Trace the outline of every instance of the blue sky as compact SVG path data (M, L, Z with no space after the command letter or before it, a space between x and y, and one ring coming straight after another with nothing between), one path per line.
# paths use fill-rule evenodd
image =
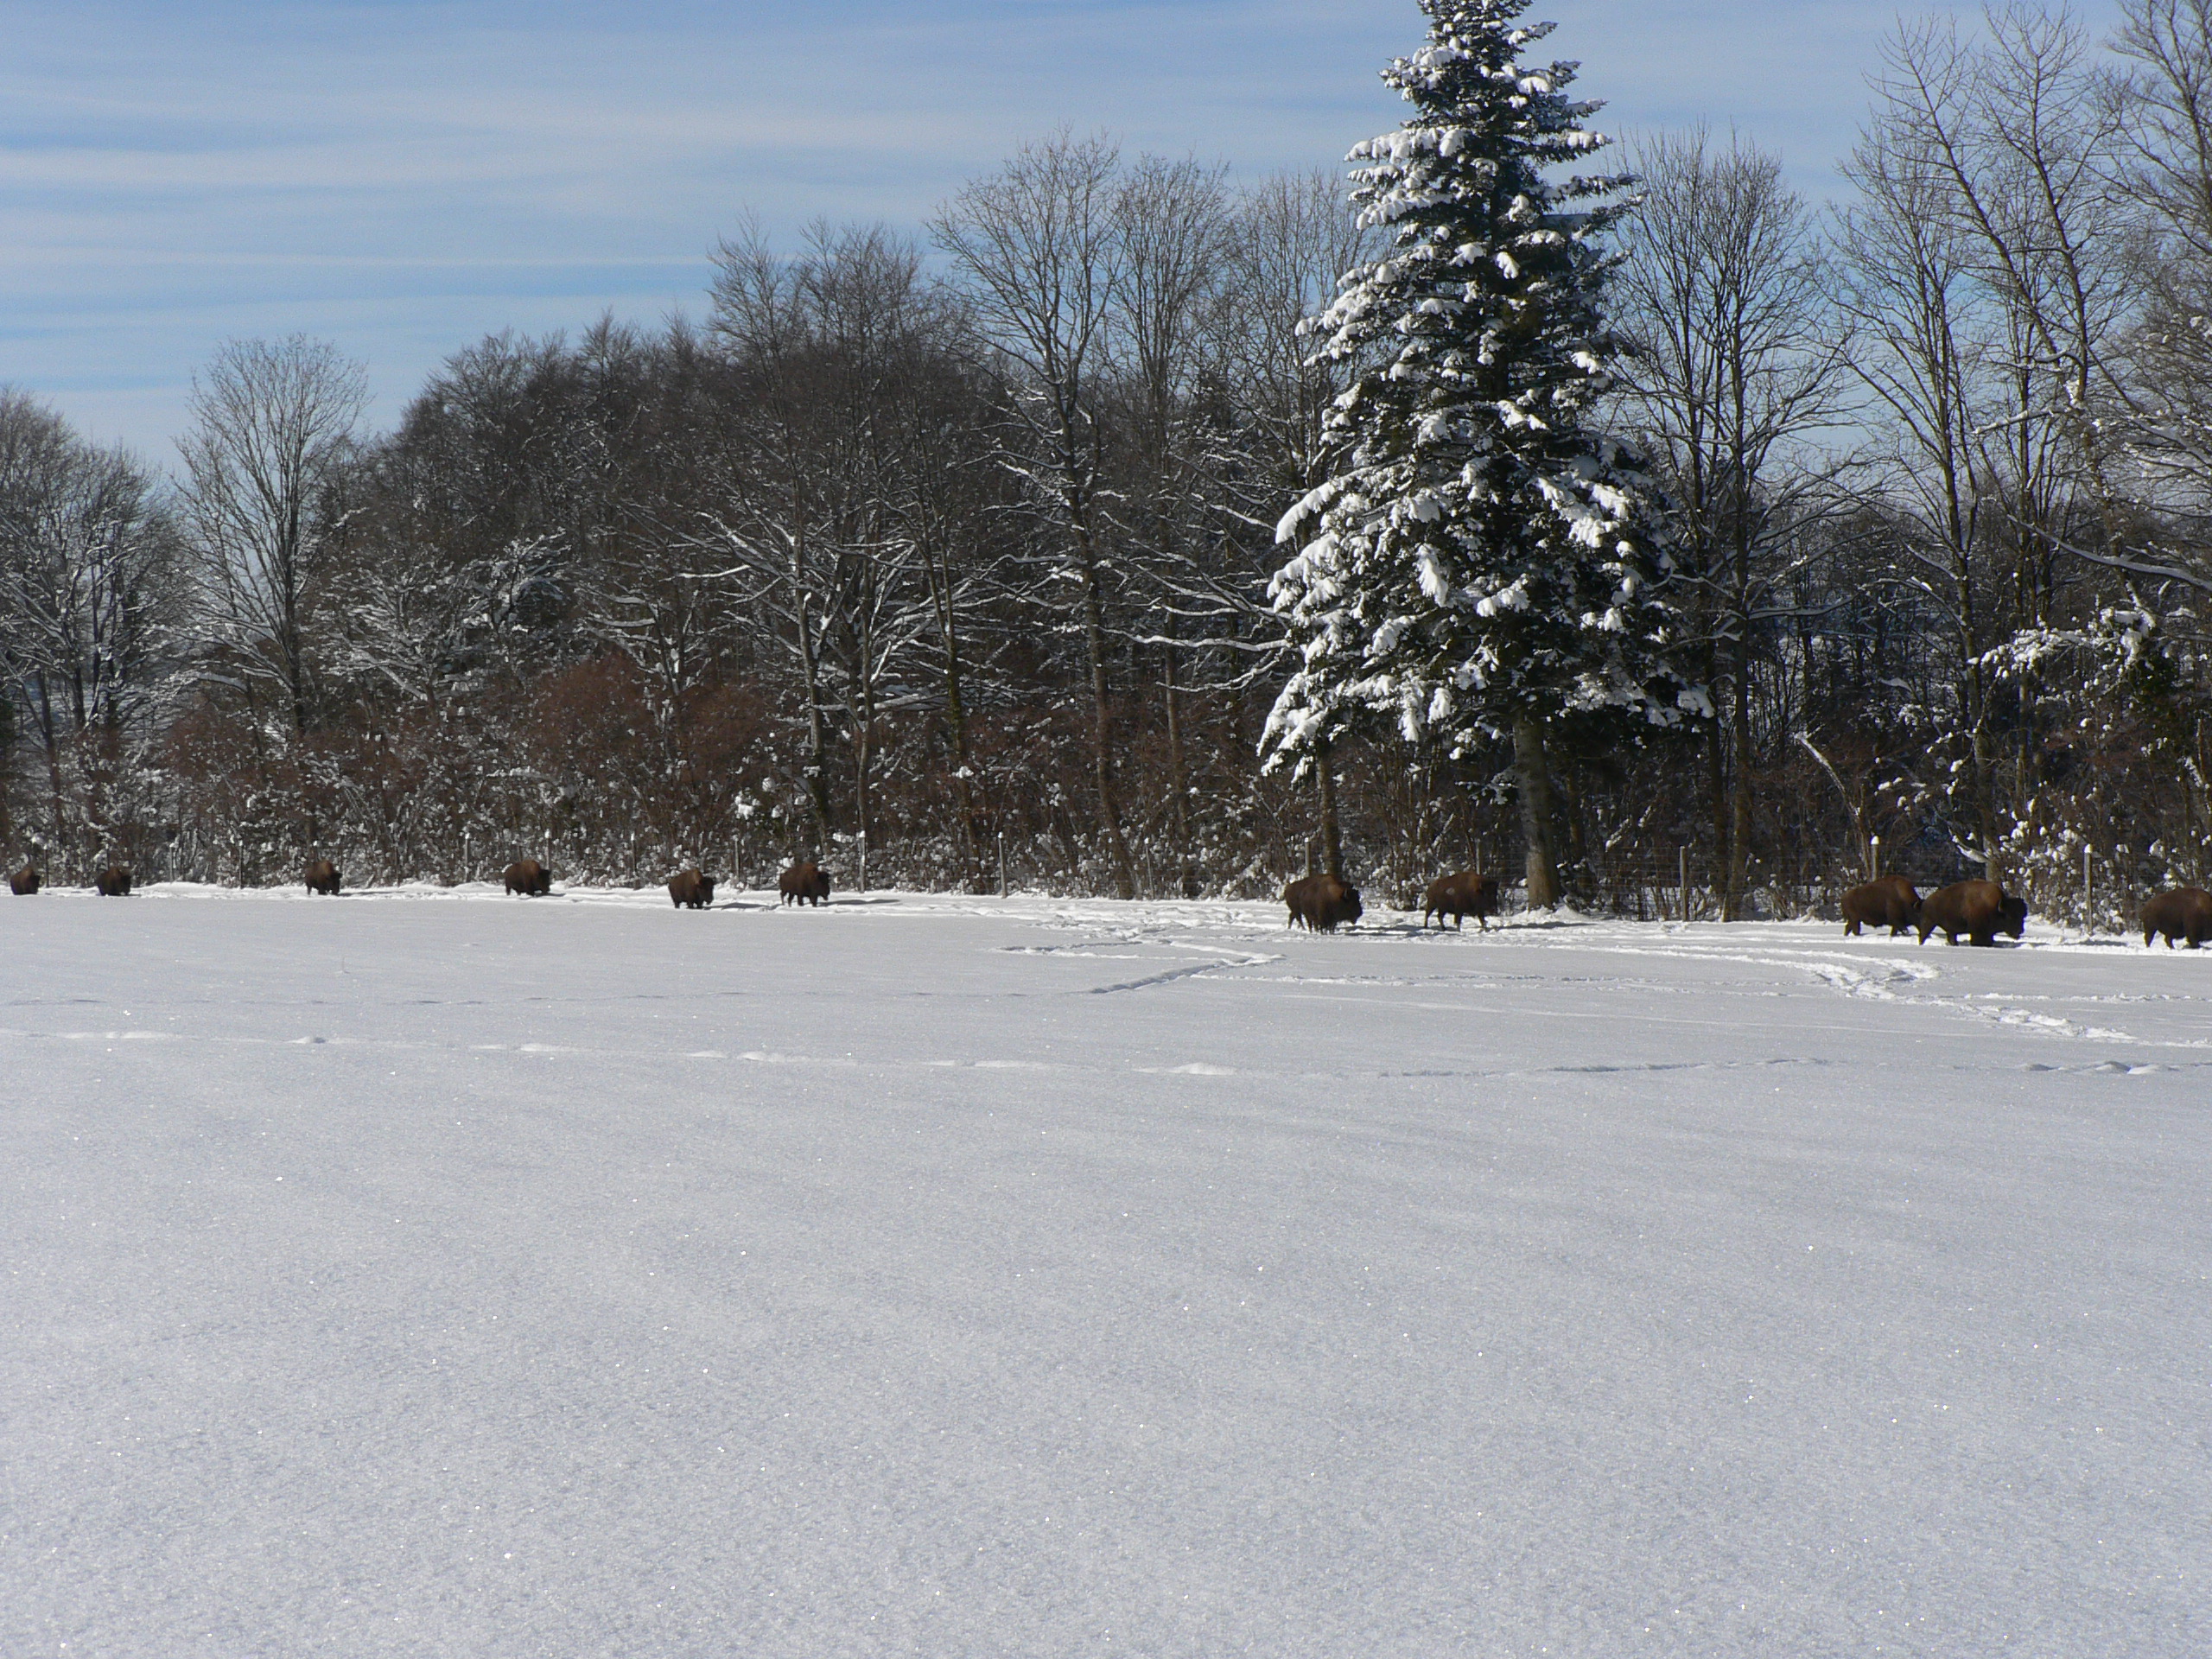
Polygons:
M582 327L606 309L646 322L701 308L710 247L749 207L780 232L817 214L916 227L957 184L1058 124L1114 131L1128 148L1228 160L1241 176L1337 162L1347 146L1399 118L1376 69L1422 35L1413 0L958 0L793 3L581 0L0 1L0 379L44 396L98 439L125 441L165 465L194 370L225 338L307 331L366 362L385 423L442 358L487 332ZM1863 80L1899 7L1857 0L1539 0L1529 15L1559 22L1546 54L1582 60L1581 92L1609 103L1598 124L1617 133L1707 119L1778 150L1806 194L1824 197L1865 103ZM2083 15L2108 27L2113 0L2091 0Z

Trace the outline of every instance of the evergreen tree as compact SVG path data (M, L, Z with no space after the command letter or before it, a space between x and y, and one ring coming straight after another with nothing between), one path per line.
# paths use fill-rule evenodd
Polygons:
M1356 147L1353 204L1390 238L1381 257L1345 275L1334 303L1312 325L1324 357L1359 369L1329 418L1338 469L1283 517L1277 542L1299 546L1271 589L1301 655L1268 725L1271 760L1306 769L1363 716L1388 715L1408 741L1440 740L1456 755L1482 737L1512 741L1533 907L1559 902L1546 729L1598 710L1632 710L1663 724L1696 698L1664 684L1668 613L1652 588L1667 569L1635 458L1590 428L1620 346L1605 325L1599 299L1611 260L1597 240L1628 208L1626 176L1549 176L1606 143L1581 124L1596 106L1566 98L1573 65L1523 67L1518 54L1552 27L1516 25L1528 0L1421 0L1432 24L1427 48L1383 72L1416 110L1399 130Z

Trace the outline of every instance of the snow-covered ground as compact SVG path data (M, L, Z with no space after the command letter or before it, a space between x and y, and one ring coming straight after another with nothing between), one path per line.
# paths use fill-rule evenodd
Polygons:
M158 887L124 902L59 892L0 904L0 1655L809 1656L2207 1655L2212 1636L2212 957L2031 930L2025 949L1842 938L1836 925L1540 925L1438 938L1389 914L1338 938L1287 933L1276 906L874 895L802 913L753 893L677 913L660 893L249 895Z

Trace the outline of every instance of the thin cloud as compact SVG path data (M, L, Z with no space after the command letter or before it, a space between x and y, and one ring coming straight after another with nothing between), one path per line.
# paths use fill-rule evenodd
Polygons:
M1384 61L1418 45L1424 24L1412 0L853 0L831 10L748 0L709 7L671 0L321 0L302 3L1 0L0 378L51 397L96 433L157 450L180 425L190 374L225 336L308 331L368 361L385 419L443 356L498 328L585 325L605 307L648 323L702 300L710 246L748 208L781 233L817 215L917 226L957 184L1057 125L1116 132L1128 148L1230 161L1242 175L1338 163L1349 145L1395 123L1402 108L1376 77ZM1827 195L1866 103L1862 79L1897 12L1886 0L1790 0L1723 7L1705 0L1539 0L1560 27L1544 51L1583 63L1580 90L1608 103L1599 124L1622 132L1707 119L1777 149L1808 194ZM2107 27L2112 0L2099 0L2088 24ZM91 390L131 385L127 403Z

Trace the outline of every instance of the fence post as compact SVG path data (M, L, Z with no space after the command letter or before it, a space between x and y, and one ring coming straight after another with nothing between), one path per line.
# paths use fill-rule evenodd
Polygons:
M1005 834L1002 830L996 833L1000 897L1004 898L1009 895Z
M1687 846L1678 848L1678 873L1681 918L1686 922L1692 919L1690 903L1688 869Z
M1879 879L1880 874L1879 860L1880 838L1878 834L1868 837L1869 844L1867 877L1870 881Z
M2085 940L2094 932L2092 849L2086 842L2082 850L2083 893L2084 898L2084 936Z

